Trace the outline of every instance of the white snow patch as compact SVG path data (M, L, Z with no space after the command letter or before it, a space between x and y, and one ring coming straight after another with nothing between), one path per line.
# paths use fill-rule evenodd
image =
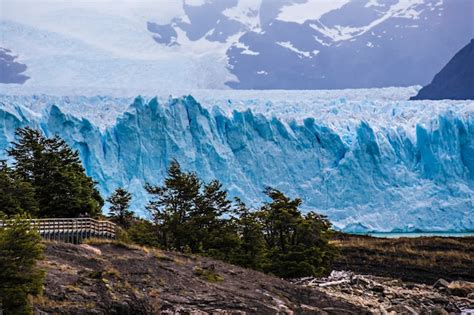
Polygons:
M261 5L261 0L239 0L238 4L235 6L227 9L223 11L223 14L228 17L243 24L250 30L257 32L261 31L260 26L260 20L258 12Z
M303 56L307 58L312 58L310 52L304 51L302 51L294 47L291 42L287 41L288 42L276 42L278 45L288 49L296 53L301 56Z
M261 53L250 50L249 46L246 45L238 41L235 44L234 42L234 47L236 47L244 50L240 53L242 54L247 55L258 55Z
M337 25L333 27L328 27L322 24L318 25L313 23L308 25L311 27L329 37L334 41L341 41L348 40L366 33L378 25L392 17L398 17L417 20L421 11L415 10L416 6L423 3L425 0L399 0L399 2L391 6L387 13L376 19L367 25L359 27L353 27Z
M351 0L307 0L306 2L302 3L293 4L287 5L281 8L279 15L277 16L277 20L288 22L293 22L301 24L308 20L316 20L326 13L339 8L348 3Z

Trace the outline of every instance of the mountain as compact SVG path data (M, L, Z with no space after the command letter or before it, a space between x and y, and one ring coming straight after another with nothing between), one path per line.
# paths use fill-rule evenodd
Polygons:
M471 101L444 101L440 102L406 101L415 89L387 89L328 91L203 91L194 93L201 103L190 96L175 98L115 98L103 96L72 96L66 97L38 95L0 96L0 149L5 148L14 140L14 129L27 125L43 130L48 135L59 134L79 152L87 173L97 181L102 195L107 196L119 185L133 192L135 202L133 208L143 215L147 196L143 188L144 183L160 184L163 180L169 163L175 157L186 170L196 171L203 180L219 179L232 196L238 196L255 207L264 201L263 188L269 184L294 197L301 196L305 210L314 210L328 215L337 228L348 231L474 231L474 114ZM0 150L0 159L5 157L5 150Z
M429 99L433 100L446 99L457 99L459 100L474 99L474 39L472 39L470 43L460 50L438 74L434 78L430 84L422 88L417 95L411 98L412 100Z
M27 68L25 65L18 62L16 62L16 56L14 56L10 50L0 47L0 83L17 83L21 84L25 82L29 77L22 74Z
M22 84L29 89L47 87L96 88L100 90L123 89L150 93L197 89L327 89L425 85L434 77L435 71L445 65L454 54L474 36L473 20L474 2L470 0L196 0L166 1L99 1L30 1L27 8L24 1L3 0L0 18L1 46L14 52L18 62L27 67L23 75L30 77L27 81L15 80L6 83Z

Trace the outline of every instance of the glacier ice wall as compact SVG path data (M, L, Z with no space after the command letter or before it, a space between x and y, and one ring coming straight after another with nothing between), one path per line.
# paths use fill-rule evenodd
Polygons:
M27 125L42 129L46 135L58 134L79 151L88 174L98 181L102 195L106 196L118 186L126 186L135 196L134 208L141 213L147 197L142 187L145 182L162 183L169 160L175 158L188 170L195 170L205 180L219 178L232 196L239 196L253 205L263 201L262 187L269 185L276 187L294 197L301 196L305 207L328 215L336 227L348 231L474 231L474 103L466 102L444 105L439 102L394 102L372 103L365 98L349 104L345 98L332 100L330 108L314 104L307 110L286 106L272 112L279 104L242 102L234 106L230 100L218 108L210 100L207 109L191 96L165 99L85 97L12 96L0 95L0 149L6 148L14 138L14 129ZM305 113L296 118L294 111ZM2 149L0 158L6 158Z

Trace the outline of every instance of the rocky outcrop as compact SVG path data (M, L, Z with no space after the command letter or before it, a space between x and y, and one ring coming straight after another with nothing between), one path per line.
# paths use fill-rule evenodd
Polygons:
M392 278L356 274L346 271L333 271L329 277L321 279L309 278L300 279L294 282L305 287L314 288L335 298L349 302L365 308L374 314L444 314L453 313L457 314L474 308L474 282L458 281L449 282L440 278L434 285L409 283Z
M1 47L0 48L0 84L22 84L30 78L22 73L27 70L27 66L17 61L18 57L13 54L11 50Z
M474 99L474 39L472 39L470 43L460 50L438 74L434 78L430 84L422 88L417 95L411 98L413 100L419 100L426 99L431 100L450 99L461 100Z
M365 314L365 310L348 302L338 300L322 292L289 283L281 279L221 262L201 257L108 243L87 245L76 245L61 243L48 243L45 252L46 259L41 263L47 273L44 294L35 300L35 307L38 314L212 314Z

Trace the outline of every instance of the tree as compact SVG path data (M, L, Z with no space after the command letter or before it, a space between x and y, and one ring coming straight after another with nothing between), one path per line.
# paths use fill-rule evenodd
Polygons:
M190 240L193 236L187 224L191 213L195 213L197 205L200 201L200 197L201 182L195 173L187 173L182 171L179 163L174 159L168 169L166 178L163 186L154 186L146 184L145 189L154 198L148 203L147 208L151 214L155 223L159 228L159 234L163 248L182 250L185 245L191 244Z
M247 206L237 197L235 201L236 205L234 211L236 215L234 219L240 239L239 253L234 256L233 263L248 268L259 270L265 270L267 262L266 258L267 252L267 247L265 241L261 223L259 221L257 212L251 212Z
M151 213L158 231L162 247L168 249L187 250L193 253L199 253L228 261L232 259L234 250L239 247L239 239L235 226L232 221L223 217L226 214L230 213L231 203L227 198L227 194L219 181L214 180L204 185L195 173L182 171L181 166L174 159L171 163L163 186L155 186L147 185L146 189L154 197L146 207Z
M301 204L301 200L297 198L292 200L279 191L270 187L266 187L265 194L272 200L263 205L259 213L259 216L262 222L263 230L268 248L268 258L271 263L267 266L265 271L275 274L282 277L289 278L308 276L320 276L330 271L330 266L334 257L335 249L329 243L331 223L324 217L311 212L304 216L298 208Z
M335 249L328 243L331 236L331 225L325 217L312 212L305 215L299 210L301 199L291 199L281 192L270 187L264 190L269 199L258 211L250 211L243 202L237 199L234 206L228 199L227 193L216 179L206 184L202 183L195 173L184 172L177 161L173 161L170 166L163 186L146 185L146 189L153 196L147 207L152 215L160 246L166 249L172 249L205 255L250 268L260 270L286 278L308 276L319 276L329 272ZM141 238L143 226L137 227L136 234ZM146 239L150 238L150 234L144 233Z
M22 178L16 175L13 169L9 168L4 161L0 161L0 213L2 212L7 215L13 215L25 212L32 216L36 215L38 211L38 205L35 199L34 189L29 182L22 180Z
M133 211L129 210L132 196L129 192L124 189L119 187L114 192L107 200L111 205L109 209L110 214L109 214L113 221L125 229L130 227L131 222L133 218Z
M39 131L27 127L20 128L15 132L19 142L13 142L11 148L7 151L8 155L14 159L13 166L17 175L33 187L40 211L38 216L45 217L76 217L82 214L87 214L91 216L95 216L100 213L103 201L95 187L96 183L91 178L87 176L79 158L78 152L71 149L64 140L56 136L51 138L44 137Z
M36 295L41 293L44 276L44 272L37 267L37 261L42 258L43 248L41 244L41 239L38 233L31 230L28 222L25 217L17 216L10 222L8 227L0 229L0 302L6 314L33 314L28 297L31 295Z
M161 245L157 234L157 230L153 223L143 219L134 219L131 224L127 231L129 238L133 243L144 246L157 247Z
M222 189L222 184L215 179L204 185L199 197L196 200L196 206L191 213L187 224L192 232L192 239L189 245L194 252L210 251L211 249L216 254L220 252L219 256L224 257L228 257L236 245L236 236L230 221L222 218L223 215L229 213L231 208L231 202L228 200L226 191Z

